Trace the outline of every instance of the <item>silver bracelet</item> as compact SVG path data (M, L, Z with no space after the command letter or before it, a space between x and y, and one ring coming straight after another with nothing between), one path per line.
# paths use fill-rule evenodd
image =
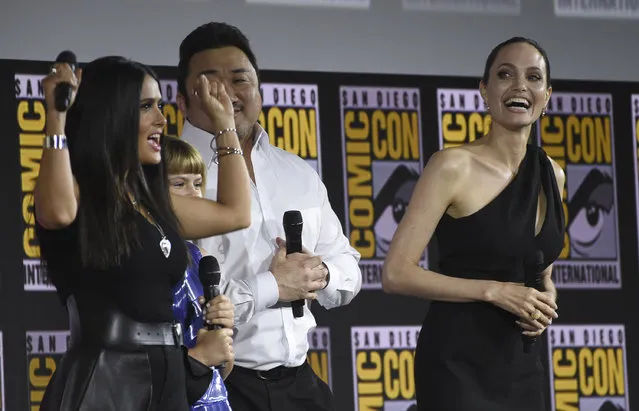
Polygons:
M68 149L67 141L67 137L64 135L48 135L44 137L43 148L48 149L52 149L59 150Z
M215 155L213 160L215 164L219 164L219 159L228 155L238 155L243 156L243 150L233 147L223 147L221 148L220 148L215 151Z
M237 129L235 128L227 128L215 133L215 136L216 138L227 132L233 132L237 134Z

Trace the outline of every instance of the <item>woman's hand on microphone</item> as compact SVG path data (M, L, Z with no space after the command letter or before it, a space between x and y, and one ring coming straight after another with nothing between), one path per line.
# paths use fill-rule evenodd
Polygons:
M199 297L198 301L203 307L204 320L206 325L219 325L225 328L231 329L234 325L234 307L229 298L224 295L220 295L205 303L204 297Z
M516 323L522 330L522 334L527 336L534 337L541 335L545 331L547 327L551 325L553 318L547 316L543 314L539 320L535 321L529 316L520 318ZM551 301L555 302L555 294L550 292L542 292L541 294L546 295ZM543 328L539 328L537 324L542 324ZM556 301L555 304L556 307Z
M551 320L558 317L556 312L557 306L552 296L548 293L541 292L533 288L527 287L516 283L498 282L491 290L488 294L487 301L509 312L522 319L522 323L529 325L525 330L533 332L542 331L551 323Z
M48 135L57 134L64 134L66 118L66 112L58 112L55 108L55 90L57 85L61 83L67 83L71 86L72 94L70 105L74 102L77 89L79 86L81 78L81 69L78 68L75 73L67 63L58 62L53 65L51 70L47 76L43 79L42 84L45 100L47 115L46 132Z

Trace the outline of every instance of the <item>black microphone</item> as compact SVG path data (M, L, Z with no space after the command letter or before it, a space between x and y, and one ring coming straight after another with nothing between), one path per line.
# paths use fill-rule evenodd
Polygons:
M199 277L203 287L203 293L205 300L205 304L220 294L220 290L219 285L221 277L221 273L219 263L215 257L209 255L202 257L199 263ZM222 328L222 326L218 324L207 324L207 330L214 330ZM219 368L224 368L225 364L223 363L217 366Z
M293 253L302 253L302 237L303 219L300 211L296 210L289 210L284 213L283 220L283 224L286 237L286 249L287 255ZM304 311L305 299L293 301L291 304L294 317L297 318L304 316Z
M69 107L73 91L71 85L67 82L62 82L57 84L54 93L55 109L59 112L65 112ZM56 59L56 63L68 63L72 71L75 71L77 60L76 55L67 49L59 54Z
M543 251L539 250L534 253L533 261L529 261L524 265L525 283L525 287L533 288L539 291L544 291L542 276L539 268L543 266L544 262L544 256ZM535 344L537 337L522 335L523 347L524 353L529 353L533 345Z
M219 263L215 257L209 255L202 257L199 263L199 277L203 287L204 297L206 301L205 303L213 299L220 294L219 284L221 277L221 273ZM220 324L207 324L207 329L212 330L222 328Z

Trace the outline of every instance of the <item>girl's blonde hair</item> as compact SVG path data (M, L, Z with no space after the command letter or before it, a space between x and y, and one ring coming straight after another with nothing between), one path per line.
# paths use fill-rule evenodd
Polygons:
M202 186L205 191L206 185L206 178L207 170L205 162L199 152L192 145L185 141L180 139L168 136L164 136L165 141L163 154L165 158L165 162L168 174L200 174L202 177Z

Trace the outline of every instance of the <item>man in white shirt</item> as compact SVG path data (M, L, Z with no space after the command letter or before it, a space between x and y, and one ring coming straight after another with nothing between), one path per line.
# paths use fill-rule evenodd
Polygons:
M203 74L222 82L233 103L237 132L252 182L252 205L251 226L243 230L202 240L202 246L219 260L222 272L222 289L235 305L236 332L234 337L235 363L234 369L226 381L230 403L235 411L250 410L284 411L289 410L334 410L332 395L328 386L317 377L306 362L308 347L307 333L317 325L307 305L315 298L325 309L346 305L356 296L361 287L361 274L358 264L360 256L350 245L329 202L326 189L316 171L301 158L271 145L267 134L257 122L262 103L259 87L259 69L247 38L235 27L222 23L208 23L191 32L181 43L178 82L178 103L186 118L181 137L196 147L210 165L207 179L206 198L217 199L218 171L216 155L228 155L229 151L211 141L221 130L213 130L206 115L197 106L188 104L197 77ZM302 244L305 252L286 255L283 215L286 210L300 210L303 217ZM290 302L299 299L306 300L303 317L294 319Z

